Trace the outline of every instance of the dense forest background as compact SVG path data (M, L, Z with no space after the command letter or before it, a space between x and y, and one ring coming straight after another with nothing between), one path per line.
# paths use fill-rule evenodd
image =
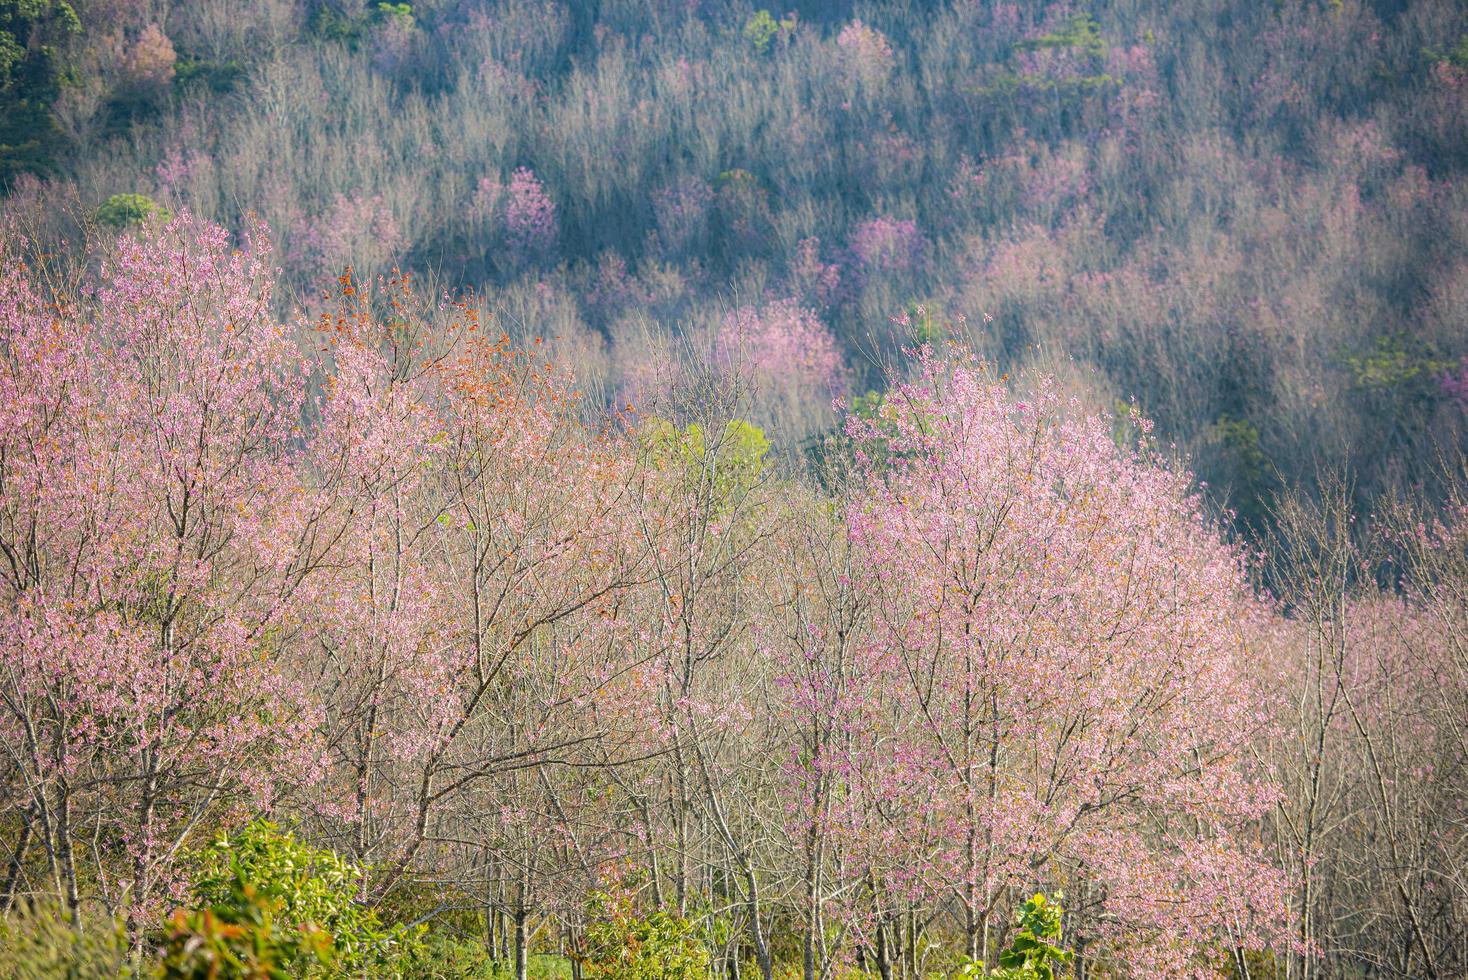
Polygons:
M276 976L607 980L1225 977L1247 980L1464 976L1468 966L1468 6L1458 0L728 3L706 0L0 0L0 977Z
M1108 409L1134 402L1189 459L1217 502L1257 526L1269 495L1346 466L1364 504L1384 489L1430 481L1440 454L1462 443L1468 386L1468 189L1468 9L1450 0L1350 2L806 3L767 12L746 4L679 2L424 2L410 5L264 0L257 3L10 0L0 7L1 172L11 213L29 213L51 239L81 240L76 222L112 200L114 223L151 202L237 227L258 215L278 242L293 301L314 299L348 264L367 277L401 266L445 289L478 288L512 334L551 337L582 383L608 402L657 389L660 364L692 351L708 361L722 334L758 332L773 368L762 381L762 418L782 451L797 452L834 421L828 396L872 390L895 352L920 340L964 339L1012 370L1038 363L1067 376L1088 401Z

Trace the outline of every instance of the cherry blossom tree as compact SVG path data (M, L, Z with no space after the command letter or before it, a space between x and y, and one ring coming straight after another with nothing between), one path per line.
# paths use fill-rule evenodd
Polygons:
M270 252L258 236L236 249L222 230L185 216L120 244L83 303L44 302L21 258L7 251L0 295L0 351L6 407L0 419L0 555L4 555L0 635L6 650L0 692L6 763L21 813L20 855L37 840L59 899L76 914L80 877L93 881L104 902L141 928L176 881L181 851L235 806L268 807L284 786L312 777L314 713L308 693L288 684L279 663L291 635L293 602L323 554L315 533L321 516L299 486L292 466L304 384L304 361L272 311ZM91 871L81 874L76 848L84 840ZM105 859L115 850L128 856L122 867Z
M1251 603L1240 558L1208 529L1187 478L1142 449L1118 449L1109 420L1084 416L1040 378L1020 397L985 364L961 353L944 358L924 352L916 381L893 388L875 419L852 419L848 431L862 441L871 487L850 509L853 534L865 553L876 598L877 641L865 669L885 677L891 745L867 758L861 774L874 808L892 804L899 834L878 839L882 848L902 846L906 875L891 882L954 910L974 959L992 952L1002 913L1039 878L1064 885L1083 924L1073 932L1086 958L1150 973L1202 972L1235 951L1270 947L1285 940L1285 881L1247 841L1246 830L1275 800L1276 788L1248 765L1250 738L1262 727L1245 682L1249 645L1239 626Z

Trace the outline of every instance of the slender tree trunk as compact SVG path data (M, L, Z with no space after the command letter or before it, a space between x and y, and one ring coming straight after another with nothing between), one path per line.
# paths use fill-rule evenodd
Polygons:
M892 969L888 938L888 929L886 921L878 919L876 934L876 959L878 972L882 980L892 980Z
M806 867L805 880L805 932L803 954L803 970L804 980L816 980L817 954L817 932L820 927L818 905L819 843L816 823L813 819L806 835L805 848Z
M676 746L673 755L676 790L673 808L674 832L675 836L674 895L679 915L686 916L690 855L688 851L688 822L691 810L683 754Z
M33 808L28 807L21 810L22 822L19 835L8 866L4 883L0 888L0 914L8 913L12 907L32 834Z
M528 980L528 947L527 923L528 915L522 900L517 906L514 912L514 963L516 980Z
M512 929L509 915L503 911L496 912L499 929L497 958L501 963L508 962L511 958L512 953L511 942L511 935Z
M60 798L57 813L57 846L59 854L64 890L64 900L68 915L75 928L81 929L80 902L70 823L70 800L68 791L63 791Z
M760 916L760 897L757 878L752 868L746 867L745 873L749 897L751 938L755 948L756 957L763 980L773 980L773 961Z
M908 906L907 911L907 971L906 976L913 977L918 976L918 909Z

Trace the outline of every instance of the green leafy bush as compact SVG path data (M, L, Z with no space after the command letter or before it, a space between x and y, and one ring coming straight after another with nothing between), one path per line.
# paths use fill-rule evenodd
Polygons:
M169 212L147 196L133 193L113 194L96 212L96 220L103 225L116 229L120 229L149 220L156 216L166 221L170 216Z
M711 443L700 425L694 422L681 430L667 420L651 419L644 430L643 443L656 459L675 460L686 466L690 481L708 480L713 498L722 503L737 502L755 486L764 472L766 455L771 447L763 429L742 420L732 418L725 425L722 437Z
M637 915L628 894L601 892L593 896L592 913L594 917L588 928L582 966L584 976L612 980L701 980L708 975L709 962L707 950L696 938L693 926L688 920L660 909L644 916Z
M23 905L0 919L0 976L12 980L106 980L135 976L129 969L126 936L121 922L108 920L86 923L85 929L77 930L55 906Z
M353 48L366 37L374 24L395 21L407 28L414 28L416 20L411 3L380 2L371 8L353 13L339 11L329 4L324 4L318 7L310 22L309 28L311 32L325 40L343 43Z
M254 821L232 837L223 835L206 854L203 873L195 884L194 893L199 905L227 918L241 913L238 907L241 901L262 903L272 911L277 934L303 929L321 929L331 937L335 959L349 972L371 971L378 975L395 971L399 960L421 955L419 934L402 927L384 927L376 912L355 900L365 871L329 850L310 848L268 821Z
M1063 910L1060 901L1063 895L1058 891L1053 901L1038 892L1018 910L1015 936L1009 948L999 954L999 966L985 973L983 962L971 962L963 968L961 976L997 980L1055 980L1057 968L1069 965L1074 954L1061 946Z
M312 922L290 927L276 917L284 902L263 896L255 886L245 879L239 863L232 861L226 896L214 906L198 911L177 910L171 919L157 974L163 980L280 980L327 975L336 958L331 935Z
M1378 336L1368 349L1345 356L1345 361L1356 387L1369 391L1392 390L1408 390L1414 388L1432 389L1437 378L1445 371L1453 367L1453 361L1433 357L1431 351L1401 335Z
M1058 49L1068 48L1078 50L1096 57L1104 57L1108 48L1100 32L1100 25L1090 13L1078 13L1070 16L1061 30L1019 42L1014 46L1018 50Z
M775 19L768 10L762 9L752 15L745 24L742 35L755 49L758 54L767 53L772 41L778 37L788 37L794 32L796 21L793 14L779 20Z
M82 32L75 8L64 0L0 0L0 191L20 173L52 171L63 141L51 110L61 93L68 69L63 53L71 37Z
M175 83L181 88L196 86L217 95L233 91L246 77L246 66L239 60L214 61L183 57L175 64Z

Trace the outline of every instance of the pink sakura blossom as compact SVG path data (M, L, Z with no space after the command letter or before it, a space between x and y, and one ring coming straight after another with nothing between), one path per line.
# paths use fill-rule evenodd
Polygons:
M184 214L143 240L123 239L82 308L46 311L24 265L7 253L0 277L0 453L7 461L0 489L0 545L18 559L1 580L0 643L11 653L0 676L0 730L25 748L35 773L30 804L44 809L68 801L58 820L92 820L94 829L123 842L131 874L128 882L102 883L106 900L123 906L135 927L153 914L175 878L181 848L195 836L201 810L269 806L280 790L319 772L312 750L316 711L277 659L279 641L289 633L310 498L300 493L291 459L304 386L305 363L273 315L270 252L258 230L237 249L223 231ZM76 827L52 825L62 839Z
M1269 729L1245 664L1268 610L1250 594L1241 557L1207 526L1186 474L1114 439L1112 420L1085 415L1042 378L1017 391L972 357L920 354L915 377L847 426L863 481L837 500L781 481L750 479L751 460L719 458L718 431L667 428L671 445L588 424L568 378L531 348L518 349L465 302L422 307L407 278L365 286L344 275L339 305L312 325L276 319L272 255L258 229L240 240L187 214L119 243L81 299L56 303L8 244L0 256L0 555L0 740L29 777L13 784L22 807L46 815L54 854L96 832L120 845L125 875L93 886L141 932L179 892L202 827L285 805L355 860L374 863L361 900L381 901L418 871L472 852L510 867L533 851L537 868L519 891L522 908L571 916L589 888L661 833L666 805L737 810L719 838L739 862L767 845L791 854L818 907L800 926L812 943L826 912L864 943L896 900L958 911L970 950L990 957L1014 895L1063 881L1095 885L1087 945L1137 975L1204 970L1219 949L1283 945L1287 883L1248 834L1279 794L1248 762ZM822 429L850 377L831 332L799 299L737 308L712 330L713 366L766 390L770 427L793 440ZM1352 610L1353 637L1390 624L1411 639L1399 649L1362 641L1346 666L1360 690L1460 697L1461 686L1426 626L1403 611L1408 599ZM1095 310L1146 291L1145 269L1085 275L1077 292ZM796 267L812 292L836 283L810 239ZM921 237L889 221L861 261L888 261L887 241ZM1431 755L1413 750L1393 762L1401 774L1428 772ZM66 901L82 901L75 867L56 872ZM1400 731L1425 738L1426 719L1408 714ZM1457 524L1420 533L1455 543ZM756 926L772 906L748 902Z
M877 597L879 631L861 672L883 676L883 727L867 729L851 743L859 795L898 823L899 839L877 838L870 859L910 894L935 895L954 887L979 917L1005 889L1031 889L1036 875L1083 873L1114 898L1098 941L1142 972L1194 963L1232 932L1267 945L1285 938L1283 879L1240 835L1273 802L1272 790L1243 766L1257 724L1248 708L1243 638L1236 625L1251 602L1240 559L1207 528L1186 476L1143 454L1117 450L1109 420L1083 416L1042 379L1022 401L983 362L922 354L919 380L890 391L876 419L849 421L852 437L882 446L884 464L868 463L874 486L848 512L854 538L869 560L867 585Z
M546 260L552 256L558 244L559 229L554 202L547 195L540 181L530 169L522 167L513 172L508 186L492 176L480 178L467 205L466 214L473 230L483 244L488 256L506 258L512 266Z
M529 168L521 167L512 174L505 204L505 225L508 245L516 252L527 257L541 259L549 257L555 250L560 235L554 202L547 195L540 181Z
M706 180L689 176L655 192L653 196L653 206L659 242L665 254L674 257L699 254L706 247L711 210L714 202L714 192Z
M841 280L839 264L822 261L820 249L820 239L813 237L800 240L790 264L788 281L790 290L804 302L818 308L828 307L836 300Z
M813 312L789 300L781 300L758 307L743 307L726 317L719 331L715 346L715 360L728 369L748 371L774 385L811 389L833 396L844 390L846 369L834 339L829 330Z
M336 194L330 204L312 216L296 215L288 235L290 260L319 275L336 275L349 265L371 268L386 265L407 243L394 215L381 195L368 195L358 192L351 195Z
M894 65L893 51L885 35L856 18L842 28L836 39L837 48L841 56L841 67L849 81L874 85L883 82Z
M851 234L849 248L858 269L867 274L886 273L908 273L919 270L924 262L928 243L914 221L881 216L856 225Z

